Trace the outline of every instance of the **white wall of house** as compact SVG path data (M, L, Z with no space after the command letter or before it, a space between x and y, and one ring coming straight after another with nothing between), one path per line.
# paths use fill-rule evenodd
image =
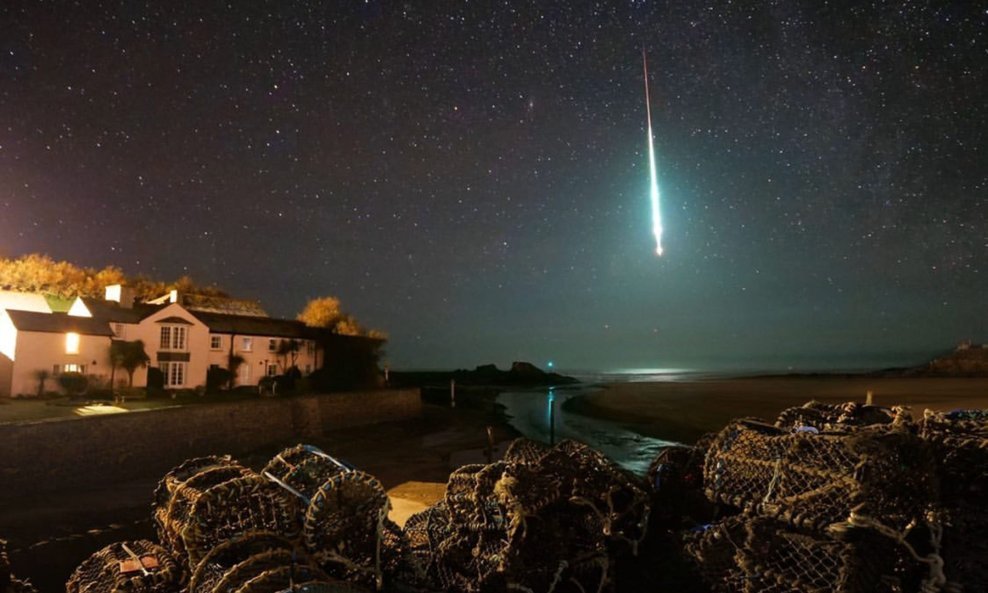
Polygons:
M12 321L5 311L0 308L0 397L9 397L12 395L11 390L11 383L16 346L17 331Z
M245 361L238 369L236 385L256 385L260 379L270 373L279 374L284 373L291 364L291 355L283 357L277 354L278 343L285 338L254 335L211 334L209 346L209 364L227 368L230 351L231 338L233 342L233 353L242 357ZM299 340L301 345L295 363L304 375L316 369L315 343L310 340Z
M126 325L125 332L128 340L143 340L145 349L151 361L149 365L168 372L165 388L194 388L205 385L206 373L208 366L209 332L207 327L200 321L178 304L172 304L143 319L138 325ZM147 369L140 369L135 373L134 386L147 386ZM162 361L163 355L188 353L189 361ZM162 330L163 326L169 329L169 343L165 344ZM165 320L172 317L181 319L189 323L172 323ZM184 333L184 339L176 341L176 332ZM174 363L182 369L176 372L171 368Z
M37 395L39 381L35 375L38 370L45 370L53 376L46 383L45 390L59 391L58 381L53 377L57 372L80 372L100 382L108 381L110 373L109 354L110 338L105 336L78 335L78 347L74 352L67 350L67 337L66 333L17 331L16 348L10 383L11 387L11 395Z

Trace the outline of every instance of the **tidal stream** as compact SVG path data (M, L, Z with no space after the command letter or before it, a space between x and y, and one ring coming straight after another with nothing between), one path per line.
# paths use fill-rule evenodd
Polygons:
M536 390L501 392L496 401L504 406L510 424L527 438L547 443L568 439L580 441L600 451L626 469L643 476L660 449L672 442L643 436L613 423L567 412L563 409L563 405L568 399L599 391L599 387L579 387L547 388Z

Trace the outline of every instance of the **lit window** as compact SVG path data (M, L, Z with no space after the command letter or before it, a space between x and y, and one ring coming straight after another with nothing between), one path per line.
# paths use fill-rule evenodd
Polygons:
M185 383L186 367L187 363L183 362L161 362L161 370L164 377L164 381L165 387L170 388L183 387Z
M183 326L162 326L160 330L160 349L165 350L173 350L184 351L186 347L187 328Z
M222 348L221 340L221 336L211 336L210 341L211 339L210 345L211 349L218 350Z
M62 372L67 373L85 373L85 366L72 363L62 365Z
M66 334L66 354L79 354L80 337L78 333L70 332Z
M252 338L248 337L243 337L242 342L241 351L252 351Z
M277 351L278 341L275 339L269 339L268 348L268 352L273 352Z

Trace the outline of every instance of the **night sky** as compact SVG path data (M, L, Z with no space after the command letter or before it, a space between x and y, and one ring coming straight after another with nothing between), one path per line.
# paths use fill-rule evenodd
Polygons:
M335 294L361 322L390 333L387 356L392 368L440 368L526 360L563 369L861 367L917 362L965 338L988 342L988 158L986 154L988 14L974 2L692 2L291 2L51 2L5 0L0 8L0 256L41 252L85 266L120 265L126 272L171 279L184 274L262 303L273 315L294 316L310 297ZM654 129L666 233L665 256L655 257L650 217L641 48L648 52Z

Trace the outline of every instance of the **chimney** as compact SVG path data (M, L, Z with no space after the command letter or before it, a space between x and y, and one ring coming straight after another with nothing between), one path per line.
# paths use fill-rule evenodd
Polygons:
M121 307L129 309L133 308L134 300L134 292L132 288L123 286L120 284L108 285L105 290L105 300L111 302L117 302Z

